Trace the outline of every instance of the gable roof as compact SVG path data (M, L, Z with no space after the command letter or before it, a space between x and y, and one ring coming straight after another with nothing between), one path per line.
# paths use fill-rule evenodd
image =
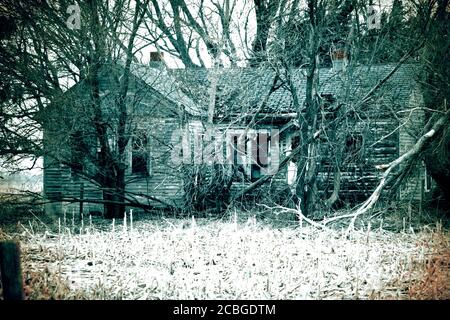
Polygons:
M178 79L164 68L157 68L135 63L130 66L130 70L133 75L144 82L151 88L155 90L166 98L172 101L176 105L183 109L190 114L195 116L199 116L203 113L198 103L195 103L193 99L183 91Z

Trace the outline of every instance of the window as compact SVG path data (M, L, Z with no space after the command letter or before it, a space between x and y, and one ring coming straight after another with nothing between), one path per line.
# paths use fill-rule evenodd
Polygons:
M251 180L253 181L257 180L262 177L263 173L262 169L268 167L269 163L270 138L270 136L266 131L265 133L261 132L256 134L255 140L252 146L252 150L253 154L251 166Z
M233 136L233 164L236 165L238 164L238 136Z
M249 168L248 164L247 151L247 138L243 136L244 132L243 130L231 130L226 133L226 159L227 163L231 165L233 174L232 177L233 181L239 181L248 180Z
M278 153L271 154L271 148L279 149L279 141L278 130L261 130L257 131L253 130L243 130L238 132L234 131L227 136L227 162L232 165L237 176L234 176L235 181L255 181L268 174L273 174L272 171L278 169L279 159ZM244 133L247 136L243 137Z
M290 151L296 150L296 149L300 147L300 136L298 134L294 134L290 139ZM293 163L296 163L298 159L298 157L294 157L292 160Z
M322 98L322 102L324 109L326 109L330 108L330 106L336 102L336 99L333 94L321 94L320 97Z
M132 174L136 174L145 176L149 176L149 161L148 142L148 138L146 132L141 131L133 136L132 141L132 161L131 165L132 169Z
M353 134L346 137L344 155L344 161L348 161L349 162L355 160L356 160L360 157L360 153L362 149L363 143L363 136L360 134Z

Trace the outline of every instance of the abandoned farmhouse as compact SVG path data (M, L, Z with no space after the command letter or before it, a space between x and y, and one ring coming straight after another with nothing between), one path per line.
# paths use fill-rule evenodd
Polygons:
M269 68L169 69L158 59L147 65L131 65L131 93L127 97L127 127L130 133L122 161L125 167L126 194L135 201L155 208L182 207L186 201L186 190L212 179L217 183L225 184L229 196L237 194L259 179L269 175L262 192L278 193L281 200L294 193L296 177L304 165L294 158L288 159L292 151L302 143L298 134L300 122L294 99L303 102L306 88L306 71L300 68L290 71L290 87L284 79L282 71ZM316 120L321 131L318 139L317 178L317 192L323 197L329 197L333 192L339 179L337 197L341 202L359 201L368 197L374 189L381 174L377 166L392 161L411 147L424 125L424 116L420 108L422 101L414 76L414 65L404 64L384 83L382 88L366 102L363 97L389 74L395 65L347 66L336 63L332 68L318 68L314 92L314 97L320 107ZM89 108L90 98L82 81L64 93L58 102L53 104L45 118L44 139L44 194L51 201L46 207L47 211L79 210L86 213L103 211L103 191L94 179L100 146L89 120L93 115ZM118 84L119 65L104 65L100 71L100 97L103 115L112 128L117 124L117 111L112 109ZM430 187L430 180L422 166L397 193L402 199L419 199ZM198 167L220 169L220 176L199 176ZM219 192L206 184L212 194ZM115 137L110 135L112 149ZM296 88L294 97L292 87Z

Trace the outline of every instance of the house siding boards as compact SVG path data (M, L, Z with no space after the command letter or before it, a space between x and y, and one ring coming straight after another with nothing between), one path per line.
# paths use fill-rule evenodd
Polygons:
M131 162L128 162L126 191L142 203L161 208L166 207L165 203L171 205L180 205L183 194L182 195L183 186L179 170L175 167L169 170L171 149L162 138L162 143L156 139L150 139L150 147L149 154L150 162L150 171L148 176L142 176L138 174L131 174L130 170ZM66 166L61 165L57 166L50 166L45 169L44 180L44 191L47 197L51 200L57 200L63 198L75 199L80 199L82 189L81 185L83 185L83 199L87 200L97 200L101 201L103 197L101 189L96 185L72 174L71 169ZM149 136L166 137L170 137L177 124L174 119L160 119L157 124L153 123L152 130L149 129ZM52 211L58 214L57 210L78 212L79 206L77 203L62 202L60 206L54 205L46 207L47 211ZM86 202L83 206L83 211L87 213L94 211L104 211L101 204L90 203ZM162 202L152 200L145 196L147 195L161 200ZM131 153L129 148L127 148L128 160Z
M149 135L149 145L150 171L148 177L139 177L139 175L129 175L127 178L127 191L137 194L142 194L141 198L145 204L146 200L145 195L155 197L170 205L179 204L182 199L182 179L179 167L171 161L172 150L171 139L173 132L179 128L179 122L175 119L168 118L166 119L153 119L147 122L147 126ZM159 207L164 205L156 201L150 201L151 205Z
M358 106L358 113L355 120L350 121L345 128L337 129L346 131L350 134L362 134L364 138L364 146L358 161L354 161L341 169L341 197L353 197L366 198L374 189L382 173L375 169L376 165L388 163L399 156L399 145L398 120L392 116L392 111L406 106L413 87L411 79L413 67L406 65L384 84L383 90L373 96L367 104ZM341 73L335 73L330 69L319 69L319 80L317 84L317 95L331 95L334 99L336 105L344 104L346 108L354 108L359 101L393 69L393 65L372 67L357 67ZM258 109L258 103L269 90L274 74L270 71L264 74L251 71L230 70L226 77L222 77L218 85L222 89L219 94L226 97L217 99L225 104L219 106L225 109L236 110L229 119L223 118L221 120L231 122L246 112L252 114L251 109ZM291 95L286 88L282 87L272 94L268 100L267 113L271 112L277 116L294 112ZM319 192L332 193L334 169L329 165L318 162L319 169L318 178ZM293 74L293 80L298 89L298 95L301 102L305 95L304 91L306 80L302 70L295 70ZM296 174L294 165L289 164L289 181L284 168L282 178L277 180L284 182L292 182ZM234 184L233 189L241 189L250 183ZM231 101L226 99L227 95L234 96L236 101L234 106ZM327 154L321 150L320 155ZM318 146L323 149L324 145Z
M171 204L179 203L181 199L182 182L176 168L168 169L168 163L171 149L170 140L173 130L179 125L179 111L186 106L170 100L163 94L150 87L140 79L132 77L130 85L130 90L127 96L127 107L130 114L131 122L140 130L144 130L148 135L149 141L148 156L149 176L144 176L131 173L131 162L132 150L130 141L126 148L127 167L126 172L126 190L143 203L158 207L165 206L161 202L149 200L145 195L158 198L164 203ZM70 89L60 101L50 106L50 113L46 118L46 123L44 127L44 144L48 154L54 154L53 158L48 155L44 156L44 193L49 200L55 202L46 206L46 211L57 214L68 210L78 212L80 204L57 201L63 198L70 199L79 199L81 195L86 201L93 200L101 203L83 203L83 211L87 213L95 211L104 211L101 202L103 197L101 189L93 183L75 175L70 168L60 163L58 157L67 159L70 152L68 133L83 127L85 137L89 135L96 136L93 132L89 133L89 119L83 118L91 115L89 102L83 82L76 87ZM109 94L118 90L118 80L110 69L101 72L99 81L102 111L107 119L113 123L115 118L114 110L110 108ZM96 148L94 140L92 148ZM158 81L159 77L152 80Z
M357 158L345 164L340 168L341 176L341 187L340 196L342 199L361 200L369 196L376 186L382 173L375 169L377 165L389 163L398 157L399 153L398 144L398 133L392 133L397 126L397 122L393 120L376 120L368 124L365 122L359 122L355 125L353 130L349 132L357 137L360 134L362 138L361 149L357 154ZM329 196L333 192L334 174L334 168L331 163L326 161L318 164L319 168L318 181L318 189L324 192Z
M399 132L399 149L401 154L408 152L414 145L420 135L421 135L425 124L425 114L423 109L420 108L423 106L423 98L419 92L419 90L414 90L409 100L409 107L411 111L403 114L401 118L402 123ZM400 197L405 200L409 201L414 200L422 200L425 190L424 191L425 177L425 168L422 162L418 166L419 168L413 172L411 176L407 177L406 181L400 189Z

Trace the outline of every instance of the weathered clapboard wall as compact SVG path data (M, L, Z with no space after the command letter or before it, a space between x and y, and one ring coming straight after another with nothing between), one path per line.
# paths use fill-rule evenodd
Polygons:
M181 174L179 170L179 165L173 163L171 158L173 146L171 139L173 133L180 128L179 120L175 118L161 118L157 119L153 118L142 123L143 127L147 128L149 139L149 176L132 175L131 170L131 164L128 168L127 185L126 190L135 194L142 195L138 199L145 203L147 200L146 195L160 199L164 203L160 203L153 201L148 202L155 206L162 207L166 203L170 205L179 205L182 199L183 193L182 194L183 187ZM129 158L129 163L131 163L131 152L128 152Z
M138 130L146 133L148 144L148 174L132 174L132 138L126 148L126 194L143 203L156 207L167 207L167 205L179 204L182 198L182 180L177 166L172 164L170 160L172 150L171 139L172 134L180 125L180 103L175 101L172 84L168 83L166 75L157 70L150 69L153 86L149 86L138 78L133 78L130 86L128 111L132 124ZM88 108L90 103L82 84L62 96L61 102L50 107L50 111L46 116L46 123L44 131L44 143L46 150L44 157L44 194L51 202L45 208L47 212L58 214L65 212L74 212L78 214L80 207L79 201L70 201L83 199L83 213L103 212L102 196L102 189L95 182L86 180L69 168L64 162L70 159L70 133L82 128L85 135L91 135L95 137L95 133L89 131L91 124L85 117L92 116L92 111ZM101 73L100 80L100 90L102 98L102 110L106 119L114 123L114 111L111 107L112 100L108 98L108 94L117 92L118 88L117 80L112 70L106 70ZM157 86L157 81L165 82L161 85L167 86L169 91L162 93L153 88ZM139 103L133 103L133 98L139 94ZM91 147L95 150L96 146L94 139ZM86 161L85 165L88 169L90 164Z
M420 108L424 105L422 96L418 91L414 91L409 100L409 107L410 111L405 113L401 118L402 125L399 131L400 154L403 154L409 151L417 141L420 136L424 134L423 130L425 125L425 117L424 110ZM407 201L418 200L422 200L425 193L429 191L426 185L425 179L427 178L424 164L420 163L418 166L407 179L407 181L402 186L400 192L401 198Z
M372 193L379 181L382 172L376 169L377 165L386 164L394 160L410 148L413 141L406 138L404 128L423 128L423 119L415 117L409 118L404 117L405 111L411 108L417 108L421 106L420 98L414 78L414 65L405 65L387 81L379 91L375 93L367 103L359 104L363 97L385 77L392 69L393 65L381 65L379 66L358 67L348 71L347 76L341 76L342 88L334 89L330 85L337 85L335 81L324 82L322 87L323 93L333 93L336 97L337 103L342 102L351 109L357 106L355 110L356 117L350 124L341 129L351 135L355 134L362 136L362 145L357 157L341 168L341 186L339 195L341 200L355 200L360 201L365 199ZM329 195L333 187L334 178L332 170L327 170L328 164L325 160L319 174L319 189ZM385 194L390 194L391 190L389 184L385 190ZM400 193L401 198L405 195Z
M373 192L382 173L376 169L377 165L385 164L397 158L399 154L399 146L398 133L394 132L398 124L396 120L385 118L387 119L376 119L368 124L367 119L363 119L356 122L354 128L348 132L349 136L361 137L361 144L354 157L350 157L350 159L340 166L340 187L339 198L344 201L350 203L366 199ZM318 163L319 169L319 173L317 178L319 191L325 196L330 196L333 190L334 184L334 174L335 168L332 162L333 154L327 159L322 159L322 162ZM343 157L348 156L343 149ZM345 149L345 139L344 144L342 148Z

